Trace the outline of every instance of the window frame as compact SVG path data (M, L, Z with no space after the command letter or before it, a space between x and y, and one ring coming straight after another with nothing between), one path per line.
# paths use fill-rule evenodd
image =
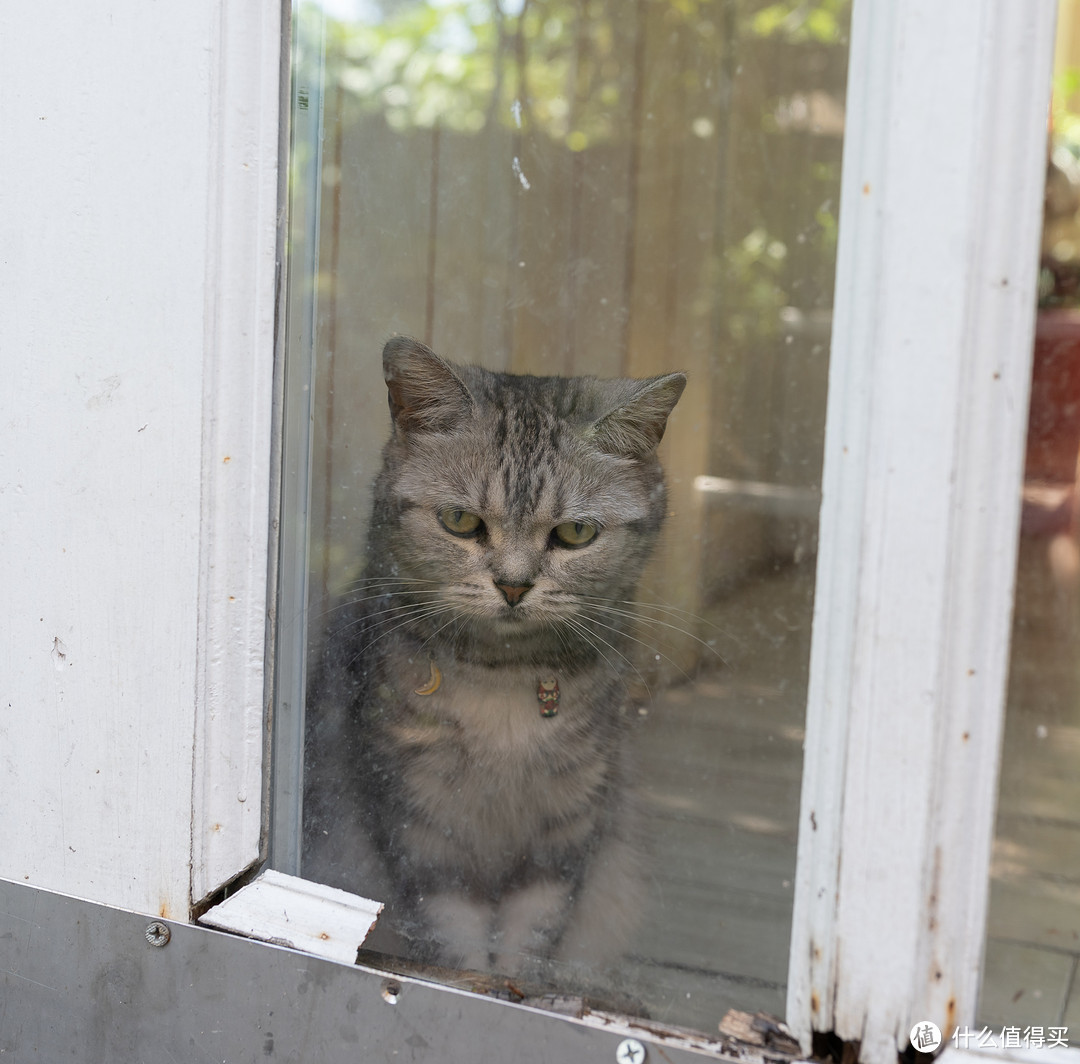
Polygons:
M982 963L1011 624L1035 310L1055 4L965 1L947 6L912 2L854 6L816 596L787 1019L805 1043L811 1030L832 1030L878 1061L905 1047L913 1023L931 1018L944 1032L974 1020Z
M914 1018L942 1025L973 1022L981 959L1007 658L1034 305L1035 269L1054 14L1053 0L958 0L944 9L932 0L854 0L820 546L787 1018L806 1048L815 1029L862 1042L862 1060L893 1061ZM130 887L130 877L157 870L171 906L192 909L263 860L272 801L268 780L269 688L286 682L269 667L288 598L277 585L277 554L298 549L278 536L279 509L299 497L282 460L282 440L306 425L287 408L283 318L283 194L289 89L287 11L255 0L202 0L174 18L209 27L209 66L187 71L184 86L206 105L204 126L186 135L195 155L205 133L207 194L160 208L206 230L202 269L185 263L186 309L202 309L202 361L184 385L197 397L172 443L201 454L199 507L174 502L165 517L197 542L197 600L180 696L191 740L190 836L150 835L122 867L103 870L91 891L74 863L17 890L73 891L112 908L158 913L150 891ZM59 47L32 78L74 94L86 47ZM116 660L145 673L167 645L152 632L144 645L118 648ZM107 741L120 730L106 695L85 702ZM109 9L147 35L160 32L129 0L113 0ZM152 305L139 319L150 346L168 336ZM157 706L138 709L144 751L152 753ZM910 417L925 405L927 379L941 384L933 419ZM28 670L14 684L31 701L42 697ZM135 195L160 206L160 190L144 178ZM39 588L26 580L12 592L28 603ZM0 876L22 880L13 861L0 858ZM93 790L88 800L104 811L110 795ZM252 944L251 957L270 957L274 946ZM102 321L93 338L104 348L111 336ZM35 579L60 589L60 570ZM124 609L123 587L105 609ZM110 239L139 243L129 228ZM63 829L64 811L43 814ZM454 1051L432 1036L443 1060Z

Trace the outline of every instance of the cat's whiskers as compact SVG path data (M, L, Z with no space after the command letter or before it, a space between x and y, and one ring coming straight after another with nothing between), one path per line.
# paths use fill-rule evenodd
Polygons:
M357 578L332 590L335 595L343 595L362 586L377 586L385 584L432 584L441 586L442 581L434 579L414 577L407 577L374 576L370 577Z
M646 627L655 629L657 625L670 629L693 640L714 656L720 663L726 665L726 660L712 644L702 639L684 627L654 618L641 615L633 611L620 609L598 601L587 601L582 603L585 609L598 610L618 616L628 618Z
M344 588L335 598L332 604L317 612L309 612L309 623L315 621L324 621L332 615L344 609L381 598L387 598L397 595L422 595L429 596L442 594L442 585L437 581L423 581L437 586L430 588L411 587L412 581L399 580L393 582L396 587L391 587L389 582L380 589L374 590L372 594L358 596ZM372 583L371 588L364 588L361 590L369 590L380 587Z
M347 632L359 626L370 627L374 618L403 613L410 610L422 609L440 604L438 600L425 602L408 602L396 604L385 609L366 613L355 620L341 625L338 631L342 633Z
M647 682L632 660L625 655L609 642L576 619L567 617L563 619L561 623L565 624L582 636L588 645L600 655L608 666L617 676L620 671L596 644L594 640L601 642L622 659L637 676L651 698L651 691Z
M669 661L688 682L692 682L692 677L669 655L663 652L655 645L632 635L624 629L607 624L595 617L584 615L586 620L590 623L595 624L614 632L625 638L642 646L652 653Z
M401 628L455 609L453 604L440 603L436 604L413 604L413 610L404 620L380 632L375 638L368 641L358 648L358 652L349 661L350 665L376 644L394 632ZM383 624L375 623L362 627L356 635L362 636L372 629L383 628ZM408 607L401 607L402 611Z
M343 591L335 607L353 602L365 601L383 594L399 594L405 592L419 594L426 594L439 593L443 587L441 583L434 581L424 581L432 587L417 586L413 581L401 581L372 584ZM358 594L358 592L370 592L370 594Z
M441 632L448 626L457 622L459 626L464 624L464 619L459 612L457 616L453 616L447 621L440 625L421 644L420 649L422 650ZM452 640L456 638L456 634L452 634ZM454 612L458 612L456 608Z
M612 603L618 606L625 606L637 609L647 609L660 611L670 616L684 619L706 626L720 635L737 641L733 634L710 621L701 615L665 602L659 602L640 599L626 599L622 600L604 596L592 596L579 593L578 597L594 602L606 604Z

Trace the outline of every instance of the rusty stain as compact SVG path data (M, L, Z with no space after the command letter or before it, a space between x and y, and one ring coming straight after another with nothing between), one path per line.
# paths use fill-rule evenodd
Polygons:
M163 919L169 919L169 912L168 901L163 901L159 909L159 917Z
M862 189L863 195L869 195L871 190L870 182L865 182Z
M964 742L967 742L970 738L970 733L971 732L965 731L962 737Z
M813 1013L818 1013L820 1009L820 1001L816 992L811 992L811 1008Z
M213 832L220 832L222 829L222 825L219 823L215 823L212 827Z
M968 677L976 675L976 670L973 668L968 668L967 672Z
M935 931L938 923L936 909L937 908L940 885L942 858L942 850L940 845L935 847L933 869L931 880L931 889L927 899L928 919L928 927L931 932Z
M228 464L231 460L231 456L226 455L223 459L223 464Z
M330 935L325 932L321 932L319 936L321 940L326 941L330 939Z
M952 1036L957 1027L956 1022L956 1000L955 995L949 997L947 1004L946 1021L943 1039L946 1043Z

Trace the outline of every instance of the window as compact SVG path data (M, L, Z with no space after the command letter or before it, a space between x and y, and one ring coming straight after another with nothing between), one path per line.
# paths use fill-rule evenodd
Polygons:
M667 522L634 604L624 592L589 608L586 633L600 666L594 685L622 675L627 696L607 711L627 713L645 844L634 860L647 897L644 919L615 968L589 970L586 996L667 1022L713 1032L728 1007L783 1014L792 900L844 111L848 6L579 3L494 3L413 3L300 9L293 181L293 359L310 364L311 390L296 393L312 415L306 597L286 612L307 608L310 678L346 599L375 598L379 548L364 554L372 487L390 425L379 352L392 333L415 336L449 359L517 373L647 377L680 370L690 375L660 448L668 483ZM318 818L313 873L285 840L282 865L364 894L340 821L366 814L360 802ZM383 597L379 612L405 618L402 598ZM307 707L309 729L330 712L315 699ZM320 749L309 742L307 770L322 773ZM299 813L292 803L284 833L295 838ZM380 653L356 641L344 658ZM317 786L306 798L309 810L323 801ZM286 760L298 766L296 731ZM549 979L581 982L559 969Z

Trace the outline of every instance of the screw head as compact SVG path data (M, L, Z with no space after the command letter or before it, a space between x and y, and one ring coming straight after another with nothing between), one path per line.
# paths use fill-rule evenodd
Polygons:
M617 1064L643 1064L647 1055L646 1046L636 1039L628 1038L619 1043L616 1052L616 1058Z
M166 946L171 938L171 932L166 924L159 922L153 922L147 926L144 934L147 941L150 945L158 948Z

